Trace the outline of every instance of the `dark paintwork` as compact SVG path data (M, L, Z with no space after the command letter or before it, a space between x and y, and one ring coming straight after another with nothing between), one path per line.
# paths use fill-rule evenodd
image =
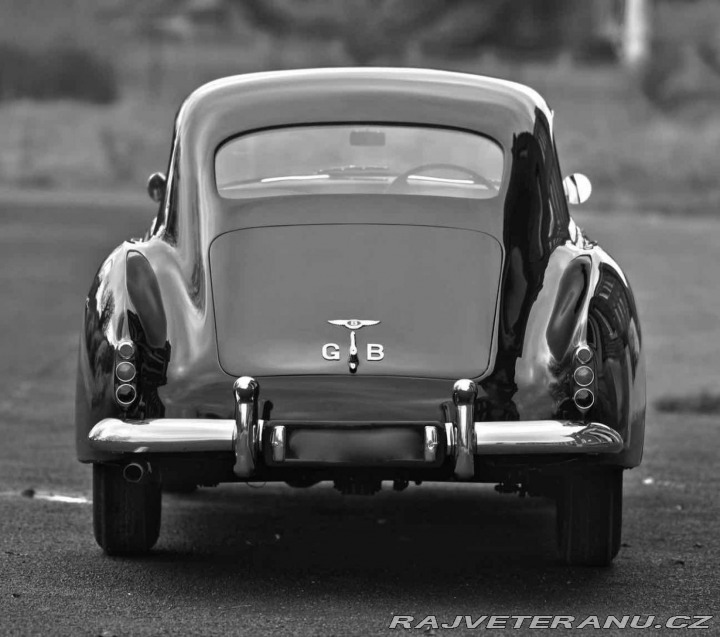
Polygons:
M638 465L642 454L645 407L645 372L639 324L632 294L621 268L598 246L588 241L568 216L544 101L528 88L484 78L443 72L376 69L340 69L248 75L212 83L191 94L179 112L169 168L167 197L146 238L120 245L100 267L89 293L80 348L77 399L77 448L80 461L113 460L89 449L87 432L104 417L233 417L232 374L258 375L262 399L272 401L272 420L329 420L438 421L442 404L450 400L453 382L473 369L480 388L476 419L495 420L581 418L572 402L571 361L575 348L586 341L597 348L597 402L585 418L612 426L624 435L626 451L600 460L628 467ZM249 130L302 123L349 121L441 125L479 132L497 139L505 150L505 175L498 198L486 201L398 196L392 213L363 196L286 197L259 201L223 200L216 191L212 171L214 149L225 139ZM382 308L366 298L368 280L341 258L345 253L361 260L363 253L353 237L401 236L404 228L416 247L424 247L437 236L435 257L453 271L440 272L435 282L448 281L448 289L427 289L419 277L409 276L396 301L425 309L431 319L414 328L403 306ZM239 273L240 259L229 245L246 246L250 237L259 237L263 246L288 245L279 265L296 266L304 249L328 246L327 269L358 285L358 295L340 293L338 311L331 312L328 295L331 277L320 284L316 267L307 278L293 269L286 280L263 281L272 267L271 254ZM139 346L140 401L125 415L112 399L115 349L121 338L131 338ZM370 318L384 323L358 332L361 343L371 339L389 346L384 362L362 363L358 375L350 375L344 362L348 330L322 323L331 318ZM232 333L233 321L250 316L259 325L264 291L286 293L289 285L301 300L297 323L291 301L275 333L273 319L259 331ZM382 248L367 276L395 276L409 253ZM324 363L318 348L323 342L337 342L343 349L343 364ZM496 312L467 316L497 290L499 274L500 290ZM502 271L497 256L473 254L473 246L496 255L501 244ZM254 303L249 316L237 302L247 296ZM226 343L219 361L216 323ZM246 360L240 350L259 335ZM284 305L275 297L267 302L276 312ZM313 349L317 349L312 360L296 360ZM317 236L308 238L308 226L317 226ZM362 316L339 316L352 309ZM402 358L401 347L414 348ZM428 267L424 254L418 267ZM488 346L488 329L495 336Z

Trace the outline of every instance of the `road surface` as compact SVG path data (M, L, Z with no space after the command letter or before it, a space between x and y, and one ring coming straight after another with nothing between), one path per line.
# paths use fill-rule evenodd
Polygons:
M645 462L626 475L624 545L612 569L566 568L554 562L553 507L545 501L496 494L491 487L422 485L397 494L388 489L373 497L342 497L327 486L297 491L284 486L234 485L165 498L161 538L153 555L142 559L108 558L96 547L91 533L90 468L75 462L73 447L73 399L76 348L84 300L92 275L104 256L125 237L142 235L152 216L152 207L92 206L87 200L76 205L49 200L0 203L0 515L0 635L369 635L416 634L423 631L387 630L394 615L414 616L413 625L430 615L451 625L457 615L505 615L638 616L719 615L706 634L720 631L719 416L668 415L649 409ZM637 294L648 357L650 402L666 394L682 396L720 388L719 221L584 214L578 219L626 267ZM431 629L423 634L462 633Z

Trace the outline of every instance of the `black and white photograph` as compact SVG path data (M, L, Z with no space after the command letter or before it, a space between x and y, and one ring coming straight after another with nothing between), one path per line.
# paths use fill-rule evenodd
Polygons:
M540 630L604 634L720 632L720 1L703 0L0 0L0 510L0 636L281 636L472 635L487 630L530 636Z

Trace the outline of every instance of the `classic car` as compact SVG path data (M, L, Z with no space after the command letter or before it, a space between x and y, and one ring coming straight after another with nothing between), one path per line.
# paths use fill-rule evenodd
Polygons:
M640 464L644 437L645 371L636 306L626 276L614 260L574 223L567 203L582 203L590 194L590 181L579 173L562 180L553 135L553 114L542 97L527 86L476 75L421 69L358 68L305 70L248 74L214 81L194 91L178 110L167 173L153 173L147 187L159 210L144 238L125 241L100 266L87 296L77 378L76 423L78 460L93 465L94 532L98 544L109 554L148 552L159 538L162 492L230 482L280 481L299 488L330 480L343 494L374 494L385 481L400 491L413 482L496 483L498 491L554 498L560 559L569 564L608 565L619 550L621 531L623 471Z

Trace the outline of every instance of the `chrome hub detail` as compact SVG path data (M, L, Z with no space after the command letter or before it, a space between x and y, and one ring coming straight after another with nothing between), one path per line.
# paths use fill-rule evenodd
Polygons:
M424 460L428 462L431 462L435 461L438 444L437 428L433 426L425 426Z
M273 427L272 431L271 442L273 461L278 462L283 462L285 459L286 440L285 427L281 425Z
M456 382L453 389L453 400L457 409L456 446L455 452L456 460L454 475L461 480L470 480L474 475L474 453L475 449L474 436L474 408L477 395L477 385L470 379L461 379Z
M234 474L239 477L249 477L254 473L258 435L257 427L259 384L253 377L244 376L237 379L233 386L235 401L235 427L233 441L236 461L234 467Z

